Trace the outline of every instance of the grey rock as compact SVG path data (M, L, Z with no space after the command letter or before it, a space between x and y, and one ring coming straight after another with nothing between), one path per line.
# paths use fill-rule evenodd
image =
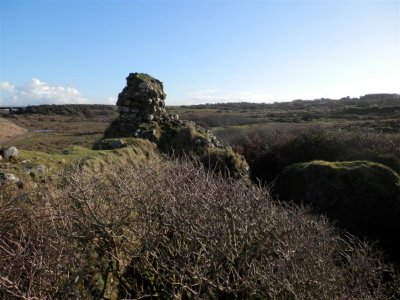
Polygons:
M0 162L3 158L2 155L0 155Z
M141 129L137 129L134 134L135 137L137 137L141 135Z
M15 182L19 181L19 178L15 175L10 173L6 173L8 174L5 174L5 179L9 181L15 181Z
M108 139L97 142L94 146L94 148L98 150L109 150L121 148L125 146L125 144L122 140L116 139Z
M46 167L44 165L40 165L38 166L25 169L25 173L31 175L31 176L42 175L46 172Z
M139 84L138 88L141 89L148 89L149 87L146 82L143 82Z
M12 146L3 150L3 155L5 159L7 159L14 158L14 159L18 158L19 154L19 153L18 149L14 146Z
M118 109L118 111L124 113L128 113L130 110L130 108L125 106L119 106Z
M200 146L204 144L204 143L203 139L199 138L195 140L194 143L196 146Z

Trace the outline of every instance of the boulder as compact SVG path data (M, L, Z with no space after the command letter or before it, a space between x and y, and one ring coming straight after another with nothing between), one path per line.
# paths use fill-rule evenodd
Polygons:
M312 161L304 163L297 163L285 168L278 181L276 191L280 199L298 204L310 205L313 211L325 215L336 222L340 226L361 237L367 237L373 240L377 240L392 253L400 252L400 176L390 168L382 164L368 161L333 162L319 161Z
M3 149L1 155L6 159L14 159L18 158L19 154L19 153L18 149L14 146L11 146L11 147Z

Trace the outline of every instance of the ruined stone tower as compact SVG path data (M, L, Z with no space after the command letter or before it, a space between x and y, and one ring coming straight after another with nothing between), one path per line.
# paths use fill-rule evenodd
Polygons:
M127 83L126 87L119 93L117 102L118 110L120 114L118 119L114 121L105 133L105 137L118 137L143 136L146 127L142 125L155 123L162 124L171 122L178 123L178 117L167 114L165 107L165 95L162 82L144 73L130 73L126 79Z
M244 158L235 153L229 147L224 147L210 131L197 125L193 121L180 121L177 115L169 115L166 110L164 101L166 97L162 82L144 73L130 73L127 78L127 84L118 96L117 104L119 113L119 117L111 123L105 132L104 139L94 145L94 149L112 149L125 146L128 139L118 139L130 137L148 139L155 143L162 152L177 155L184 155L195 156L207 166L215 169L234 177L248 178L248 166Z

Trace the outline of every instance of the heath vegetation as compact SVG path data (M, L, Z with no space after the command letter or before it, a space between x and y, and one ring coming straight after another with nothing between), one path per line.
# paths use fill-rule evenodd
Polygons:
M89 175L77 165L62 175L63 181L57 185L46 184L28 194L3 185L0 200L0 249L2 259L0 263L0 294L3 299L40 299L69 298L142 299L147 298L182 299L389 299L398 293L395 273L390 266L384 263L379 253L369 245L349 235L341 237L325 218L312 216L305 210L272 201L268 191L255 185L247 186L239 182L230 182L207 171L198 162L162 160L137 166L129 164L111 166L102 172Z
M137 122L138 135L100 140L109 124L119 116L114 106L47 106L31 107L0 120L4 124L15 124L28 130L18 138L1 140L3 146L16 145L20 151L19 157L0 161L0 219L0 299L358 299L398 299L400 295L399 259L400 165L399 95L382 94L336 100L295 101L288 103L260 104L239 103L170 107L171 116L161 109L158 117L165 120L157 123L146 113L147 123ZM5 180L7 173L14 173L19 181ZM136 113L128 102L130 118ZM204 127L197 126L189 121L195 121Z

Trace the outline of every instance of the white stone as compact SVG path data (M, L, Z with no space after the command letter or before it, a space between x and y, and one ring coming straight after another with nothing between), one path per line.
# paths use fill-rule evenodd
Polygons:
M3 151L3 155L5 159L16 158L19 156L19 152L17 148L14 146L8 148Z
M8 173L4 175L5 180L12 181L19 181L18 176L17 178L14 174Z

